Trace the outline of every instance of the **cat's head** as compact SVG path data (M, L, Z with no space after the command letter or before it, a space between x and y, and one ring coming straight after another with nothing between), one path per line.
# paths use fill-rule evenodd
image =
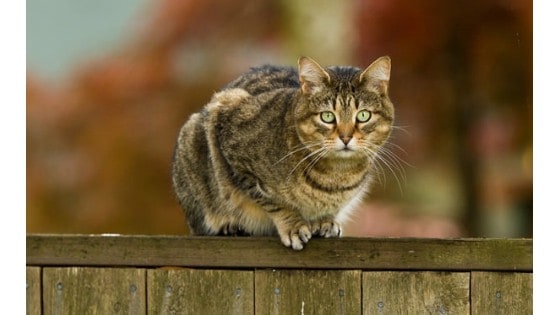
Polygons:
M306 57L299 58L299 79L300 83L299 100L295 110L296 124L296 129L301 142L311 150L322 150L325 156L344 157L371 155L378 151L390 135L394 116L393 106L388 96L391 63L389 56L379 58L364 70L352 67L332 67L324 68L310 58Z

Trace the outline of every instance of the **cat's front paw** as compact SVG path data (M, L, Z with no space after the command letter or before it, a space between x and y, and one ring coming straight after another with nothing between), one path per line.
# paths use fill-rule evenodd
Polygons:
M281 241L286 247L290 247L295 250L302 250L305 244L311 239L312 235L310 228L307 224L301 224L283 231L278 231L280 236Z
M318 220L312 223L312 234L327 238L336 237L340 237L342 230L340 225L332 219L321 219L323 220Z

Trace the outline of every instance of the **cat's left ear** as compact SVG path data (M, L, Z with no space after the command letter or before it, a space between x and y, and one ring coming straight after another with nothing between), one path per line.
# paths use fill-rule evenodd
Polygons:
M384 56L377 59L360 74L360 82L363 83L366 89L372 92L374 92L383 96L388 94L389 79L390 79L391 62L390 57Z
M299 78L301 89L304 94L313 94L318 92L324 89L329 81L330 83L330 77L328 73L316 62L312 59L308 57L302 57L298 59L299 71Z

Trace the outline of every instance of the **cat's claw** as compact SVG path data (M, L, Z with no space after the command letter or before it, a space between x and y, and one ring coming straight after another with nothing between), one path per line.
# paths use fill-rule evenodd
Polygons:
M293 229L286 233L281 236L281 241L286 247L290 247L295 250L302 250L305 244L311 239L312 235L311 231L307 225L303 225L298 228Z

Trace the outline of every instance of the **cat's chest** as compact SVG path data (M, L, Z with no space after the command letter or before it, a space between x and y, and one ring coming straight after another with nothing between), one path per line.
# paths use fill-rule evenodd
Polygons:
M296 183L290 185L289 192L289 199L294 203L303 211L303 214L309 218L322 216L327 214L335 216L345 207L359 196L366 190L369 183L369 178L367 170L358 170L353 173L340 173L336 174L307 172L301 174Z

